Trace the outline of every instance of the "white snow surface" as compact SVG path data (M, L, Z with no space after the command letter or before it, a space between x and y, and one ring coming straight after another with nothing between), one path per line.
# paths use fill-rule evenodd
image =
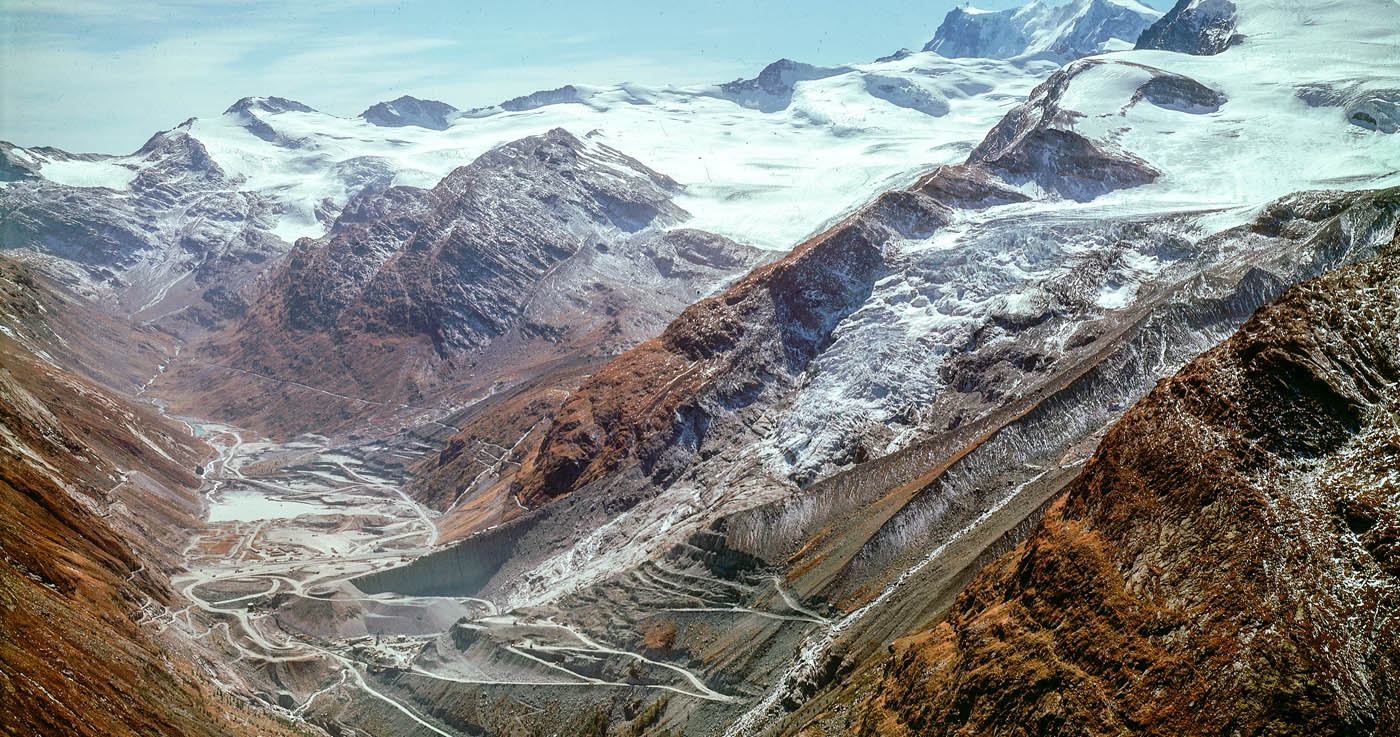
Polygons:
M960 163L991 126L1054 68L1048 64L1017 65L984 59L947 59L931 53L916 53L902 59L855 66L832 77L795 83L789 104L768 114L724 98L719 87L656 89L630 85L578 89L577 100L513 112L496 108L455 119L447 130L378 127L357 118L342 118L319 112L272 112L259 108L210 119L195 119L183 127L206 147L221 169L245 181L240 187L272 196L285 209L274 232L285 239L322 235L327 224L316 216L317 209L338 211L348 199L375 178L391 177L392 184L428 187L493 147L557 127L620 150L684 186L676 202L694 216L686 226L711 231L767 249L785 250L884 191L909 184L916 176L940 164ZM265 125L262 138L250 129L252 116Z
M139 172L136 167L122 165L113 160L100 160L90 161L76 159L72 160L44 160L39 171L40 175L47 179L60 184L77 187L102 187L115 190L126 190Z

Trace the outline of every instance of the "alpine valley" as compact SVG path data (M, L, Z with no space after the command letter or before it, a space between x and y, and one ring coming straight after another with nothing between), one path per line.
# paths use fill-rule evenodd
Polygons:
M1009 10L952 9L923 49L827 68L782 58L743 80L691 87L566 85L471 110L404 96L344 119L279 96L241 98L216 118L189 118L124 156L0 145L0 733L8 735L219 735L677 737L1264 735L1400 736L1400 3L1395 0L1181 0L1164 13L1132 0L1037 1Z

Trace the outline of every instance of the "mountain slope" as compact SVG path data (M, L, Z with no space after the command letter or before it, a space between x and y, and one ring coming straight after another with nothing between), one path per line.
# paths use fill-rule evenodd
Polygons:
M84 297L101 300L123 314L149 319L181 313L184 319L207 326L237 314L243 307L235 293L269 261L283 254L289 246L274 235L277 206L266 196L239 190L240 180L223 169L199 140L179 130L157 134L132 156L74 158L64 152L28 150L7 146L0 150L8 162L26 167L28 175L0 189L0 247L9 252L25 253Z
M64 296L36 270L0 257L0 491L0 687L5 707L0 713L0 732L19 735L217 735L255 732L284 735L300 733L216 689L209 676L229 678L222 666L194 665L206 654L188 643L160 633L150 620L181 605L168 580L201 514L196 468L210 453L187 429L55 363L57 359L90 362L103 353L88 354L76 337L66 352L44 350L44 339L63 323L41 324L59 316L109 331L120 330L98 313L87 313L71 295ZM143 352L135 350L117 362L140 364ZM124 369L113 365L102 370L119 377ZM143 339L127 335L128 345Z
M395 187L352 200L323 241L303 240L272 272L243 322L214 341L168 379L181 387L174 395L241 422L262 421L282 432L324 431L372 412L391 417L400 410L419 414L440 404L445 386L463 394L532 377L551 362L608 355L643 338L700 292L707 292L759 260L755 251L715 236L670 228L688 216L673 202L677 184L618 152L556 130L496 148L449 175L430 190ZM286 397L277 403L250 399L280 382Z
M873 424L889 424L920 389L899 379L874 380L864 363L868 342L839 340L840 334L856 335L858 316L910 339L933 332L940 347L930 359L911 358L909 363L943 365L947 354L987 345L961 317L970 314L1012 324L1061 313L1043 303L1038 289L999 299L996 291L968 290L981 276L932 268L969 233L1004 233L990 223L1035 212L1048 222L1076 219L1077 211L1062 203L1091 201L1116 218L1179 216L1194 220L1197 209L1245 205L1223 219L1227 226L1247 220L1260 203L1305 188L1393 181L1400 154L1383 133L1364 133L1342 116L1296 103L1291 94L1297 77L1280 78L1253 72L1262 50L1244 45L1210 58L1140 51L1075 62L1055 74L989 132L962 167L944 167L905 191L888 194L842 225L804 244L783 263L802 264L804 281L846 283L849 293L822 306L828 316L809 315L803 297L780 288L792 265L757 271L723 298L692 307L654 344L646 345L594 378L564 406L564 421L552 429L523 485L529 494L564 492L605 475L621 461L608 447L654 460L668 445L693 449L712 420L758 400L756 394L773 383L803 386L805 396L779 412L805 416L800 427L787 426L786 461L770 467L819 466L857 451L851 439L804 450L804 439L850 423L837 413L861 411ZM1400 78L1363 75L1351 66L1375 41L1368 37L1347 45L1310 26L1295 26L1269 37L1268 44L1289 46L1290 61L1278 75L1310 74L1319 88L1341 89L1343 76L1355 74L1368 89ZM1192 263L1163 252L1134 262L1083 298L1106 310L1120 309L1147 290L1134 285L1166 265ZM798 351L771 350L740 372L707 363L709 356L748 351L745 335L769 336L751 344L804 346ZM873 223L884 233L860 248L838 246L847 235ZM1277 157L1280 165L1262 177L1243 177L1239 169ZM1046 254L1030 244L1015 271L1020 275ZM1296 124L1281 132L1269 105L1288 110ZM1260 27L1282 22L1265 8L1245 18ZM939 388L957 378L909 366ZM1336 153L1300 162L1291 152L1313 147ZM1166 234L1142 242L1149 251L1171 243ZM1399 49L1393 28L1372 34ZM1176 67L1220 83L1221 90L1204 84ZM1400 13L1389 0L1377 3L1377 12ZM725 399L697 398L702 385ZM706 406L699 416L669 409ZM599 395L612 409L585 406ZM749 300L772 303L761 310L745 306ZM797 379L813 360L813 379ZM1310 72L1300 71L1304 58L1316 64ZM1047 268L1064 268L1064 260L1049 260ZM1346 61L1322 66L1322 56ZM922 297L920 310L902 308ZM647 452L650 437L664 446Z
M949 57L976 57L1000 59L1045 60L1060 64L1083 57L1131 47L1145 29L1161 18L1162 14L1133 0L1079 0L1052 7L1038 0L1024 6L998 11L984 11L965 4L950 10L932 39L922 48Z
M1335 24L1286 26L1264 5L1240 9L1242 27L1278 29L1208 58L1141 50L1076 62L1047 81L988 134L962 165L937 169L908 189L894 191L718 296L691 307L664 332L596 373L567 398L550 423L515 428L492 462L516 464L506 502L532 508L510 518L486 517L461 545L364 582L365 590L484 596L616 642L660 616L676 622L678 663L705 664L708 681L747 695L742 706L677 706L667 714L696 734L841 733L841 710L886 643L937 618L982 565L1023 538L1115 419L1162 378L1235 330L1254 309L1292 285L1390 243L1400 205L1394 191L1346 192L1394 181L1396 151L1383 134L1351 124L1343 111L1302 101L1294 84L1376 92L1394 75L1364 62L1369 49L1396 41L1393 29L1372 29L1352 44L1340 41ZM725 623L734 638L708 636L722 607L652 599L677 570L697 586L739 590ZM1252 162L1288 158L1284 145L1332 153L1260 172ZM769 625L763 608L786 597L802 624ZM1260 63L1286 46L1292 55L1272 69ZM499 465L477 464L488 479Z
M416 126L436 130L444 130L450 125L449 120L459 111L450 105L436 100L424 100L405 95L392 101L378 103L363 111L359 117L372 124L387 127Z
M990 567L962 594L944 624L896 643L891 664L857 722L868 735L1004 733L1049 734L1390 734L1400 727L1400 639L1400 559L1394 542L1400 517L1393 470L1400 462L1400 392L1400 256L1394 243L1386 254L1296 287L1257 314L1234 336L1155 388L1109 432L1089 464L1029 540Z

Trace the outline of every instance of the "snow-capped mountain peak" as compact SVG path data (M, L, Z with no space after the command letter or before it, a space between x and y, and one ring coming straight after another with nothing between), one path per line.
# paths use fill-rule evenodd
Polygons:
M300 102L276 96L260 97L251 97L243 97L225 110L223 114L243 114L255 112L277 113L286 112L315 112L314 109Z
M951 58L970 57L1028 60L1041 59L1061 63L1107 51L1130 48L1144 30L1161 18L1162 14L1134 0L1080 0L1053 7L1036 0L1024 6L1000 11L987 11L967 5L960 6L949 12L931 40L922 48Z
M851 71L851 67L821 67L784 58L767 65L754 79L737 79L719 86L720 96L733 100L743 106L767 112L773 112L787 108L797 83L826 79Z
M405 95L391 101L380 102L363 111L358 117L374 125L386 127L414 126L436 130L444 130L450 125L449 120L458 112L456 108L446 103L434 100L427 100Z
M1142 49L1156 49L1176 51L1198 55L1212 55L1243 40L1243 36L1235 32L1237 9L1234 3L1229 0L1183 0L1139 36L1136 48Z

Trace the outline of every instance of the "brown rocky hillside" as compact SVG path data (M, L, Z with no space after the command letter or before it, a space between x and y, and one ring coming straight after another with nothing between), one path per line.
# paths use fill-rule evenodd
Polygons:
M1388 254L1301 284L1258 312L1235 336L1160 384L1114 427L1082 474L1029 540L983 571L958 599L943 624L897 641L882 679L849 724L862 735L1394 735L1400 731L1400 480L1400 259L1393 244Z

